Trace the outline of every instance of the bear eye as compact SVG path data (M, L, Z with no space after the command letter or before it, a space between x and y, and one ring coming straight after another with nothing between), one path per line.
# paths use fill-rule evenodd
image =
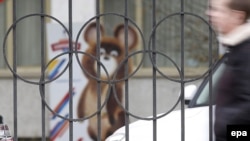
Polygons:
M101 55L106 53L105 49L104 48L100 48L100 53Z
M110 52L111 55L117 57L118 56L118 52L114 50Z

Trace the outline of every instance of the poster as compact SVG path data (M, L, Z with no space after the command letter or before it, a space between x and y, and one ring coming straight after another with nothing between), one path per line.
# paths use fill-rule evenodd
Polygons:
M116 26L113 31L113 35L106 35L102 23L100 26L100 49L97 45L97 23L92 22L81 32L81 25L75 24L73 26L73 46L74 50L78 50L85 53L84 55L78 52L79 63L76 58L76 53L73 53L72 68L73 82L73 118L80 117L80 118L89 117L89 119L82 122L74 122L74 138L78 141L88 141L90 136L94 140L100 137L102 141L116 130L125 125L125 112L121 105L123 104L123 90L125 81L121 81L126 77L126 73L131 73L133 65L130 58L127 63L123 63L125 60L126 47L124 44L125 30L126 28L123 23ZM69 61L69 41L66 33L62 27L57 24L49 24L47 28L48 30L48 43L50 63L48 70L48 79L53 80L58 77L60 77L50 84L50 104L54 112L66 118L69 116L69 79L72 78L69 74L67 67L66 67ZM52 115L51 118L51 134L50 136L52 141L68 140L68 121L58 116ZM130 26L127 28L128 32L128 40L127 49L131 52L136 48L138 41L138 36L136 30ZM98 48L100 52L99 56L100 63L95 59ZM102 108L98 116L96 114L100 108ZM101 78L102 82L98 83L99 80L94 78ZM79 34L79 40L74 40ZM97 125L101 119L100 126ZM98 64L102 68L98 69ZM113 85L109 85L111 81Z
M49 85L49 104L54 111L62 116L68 117L69 113L69 98L68 69L64 74L51 83ZM63 28L53 20L47 26L47 39L48 61L60 54L68 51L68 36ZM77 34L84 23L95 15L95 1L83 0L76 0L72 1L72 7L74 7L72 10L73 32L73 41L75 41ZM74 56L73 58L73 110L73 117L77 118L75 110L77 106L79 97L87 82L86 78L84 76L80 67ZM50 137L51 141L65 141L69 140L69 123L55 116L50 115ZM64 23L68 23L69 18L68 15L69 0L50 0L51 10L51 15L59 20ZM65 67L68 62L68 55L66 54L57 58L51 62L48 68L48 75L49 79L53 79L55 77L60 74ZM83 122L74 122L74 131L73 135L74 141L91 141L86 130L88 121ZM84 51L87 45L80 37L78 42L77 47L80 51ZM82 54L78 54L80 59L82 56ZM67 24L64 25L67 26Z
M68 54L65 52L68 52L69 46L68 36L62 26L58 24L54 23L49 23L47 26L48 58L49 65L47 69L48 73L48 79L51 80L55 79L55 80L48 84L49 90L49 104L53 111L57 113L62 116L67 117L69 116L69 73L67 68L65 72L63 71L67 65L69 60ZM73 117L77 119L76 111L79 98L87 82L87 81L74 55L73 58L72 62L73 68ZM52 114L50 116L50 137L51 141L65 141L69 139L69 122ZM84 121L85 122L74 122L73 129L74 133L73 134L74 141L91 141L86 130L88 122ZM73 26L73 42L75 42L77 35L81 28L82 24L75 23ZM80 51L84 51L88 45L80 37L76 48ZM79 59L81 60L83 54L78 54ZM56 79L58 75L62 75Z

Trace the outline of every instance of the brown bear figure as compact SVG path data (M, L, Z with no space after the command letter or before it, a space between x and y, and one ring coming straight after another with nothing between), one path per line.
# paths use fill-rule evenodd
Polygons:
M97 44L97 23L91 23L86 29L84 33L84 39L87 43L88 47L85 52L90 55L83 55L82 62L82 66L85 70L84 73L88 81L88 82L82 93L78 103L78 107L77 112L79 118L87 117L93 115L98 109L98 96L101 102L99 105L102 105L107 98L107 102L100 113L101 121L101 133L100 137L101 141L104 141L106 137L113 133L117 129L125 124L125 113L115 99L114 90L117 95L117 99L122 103L124 82L115 82L115 80L122 80L125 76L126 68L130 74L132 70L132 60L128 58L128 61L122 65L120 64L124 61L126 54L126 49L125 45L128 47L127 50L129 54L136 47L138 42L138 36L136 31L130 26L127 28L122 24L118 25L114 30L114 37L106 36L104 33L104 29L102 25L100 25L100 44ZM94 140L98 140L98 121L97 114L89 119L88 130L89 136ZM113 80L114 83L109 84L105 82L98 82L98 80L93 79L93 76L101 79L107 81L108 79ZM95 57L100 59L100 61L103 65L99 67L99 73L97 72L98 68L98 62L94 58L89 56L95 56ZM128 28L127 32L128 36L127 43L125 44L125 31ZM100 56L97 57L97 52L98 46L100 46L99 51ZM103 67L103 66L106 68L106 72ZM99 87L99 92L98 92L98 85Z

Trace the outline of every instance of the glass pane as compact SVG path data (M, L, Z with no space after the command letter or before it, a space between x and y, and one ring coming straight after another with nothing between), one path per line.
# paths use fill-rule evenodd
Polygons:
M31 17L25 18L17 24L17 37L16 41L17 47L17 62L18 66L38 66L40 63L41 51L40 50L41 38L40 40L41 34L41 21L39 16L33 16ZM41 1L27 0L23 0L21 1L17 1L17 5L16 3L17 9L17 17L18 19L29 14L36 13L40 13Z
M156 29L155 40L155 50L163 54L156 55L156 62L157 66L162 67L173 67L173 63L166 57L170 57L179 67L181 64L181 57L182 47L181 49L182 41L182 26L183 28L183 38L184 40L183 44L184 61L185 66L190 67L201 67L208 66L209 58L209 27L206 21L207 21L205 13L207 1L203 0L193 0L185 1L184 6L184 11L193 14L185 14L182 20L180 13L181 9L181 5L179 1L174 0L164 1L164 0L157 1L155 15L156 13L156 24L159 24ZM148 1L143 1L144 8L143 17L143 29L145 37L148 37L147 41L149 41L152 33L152 21L153 17L152 12L152 2ZM212 51L215 57L218 53L218 47L217 43L216 38L213 33ZM151 62L149 58L146 58L144 64L145 67L152 67ZM183 26L181 25L183 21Z
M0 20L1 18L0 23L0 46L1 48L0 53L1 51L0 55L1 59L0 60L0 68L3 68L4 66L4 62L2 50L3 42L5 31L6 26L5 22L6 24L6 18L5 20L6 14L6 6L5 2L1 3L0 4L0 18L1 16Z
M123 23L124 22L124 18L116 15L112 13L114 13L124 15L125 13L125 1L123 0L107 0L109 1L104 1L104 6L103 4L104 10L103 8L103 13L110 13L100 19L103 19L103 23L108 35L113 35L113 31L117 24ZM128 8L127 6L128 16L129 18L134 21L135 13L135 1L133 0L128 0Z

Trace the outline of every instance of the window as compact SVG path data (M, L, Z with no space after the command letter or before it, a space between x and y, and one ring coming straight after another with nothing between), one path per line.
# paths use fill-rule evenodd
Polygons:
M17 65L18 69L17 71L21 73L21 71L26 72L29 76L30 72L35 72L38 67L40 68L40 64L41 60L40 61L41 51L41 20L40 16L31 16L30 18L25 18L17 23L16 28L16 36L15 43L16 41L17 60ZM2 53L2 48L4 37L8 28L12 25L13 21L12 22L13 17L12 12L13 14L13 1L5 1L0 4L0 15L5 18L1 21L0 25L1 41L0 40L1 46L1 51ZM41 1L27 0L23 0L21 1L16 1L16 18L17 20L24 16L35 13L41 13ZM5 47L6 49L6 57L8 58L8 62L12 67L13 59L13 37L11 31L7 37L7 43ZM3 54L1 53L0 69L2 71L8 69L3 58Z
M184 61L185 69L186 73L193 75L201 74L206 71L209 65L209 41L210 43L209 34L210 30L208 25L200 17L206 19L205 11L207 5L207 1L203 0L189 0L184 2L184 11L189 13L198 14L198 17L192 14L185 14L183 19L184 27L183 33L184 41ZM180 14L169 16L174 13L180 13L181 9L181 5L180 1L172 0L157 0L156 3L155 16L156 24L160 23L156 30L155 39L155 43L154 47L157 52L163 53L169 57L180 67L181 63L181 38L182 30L181 18ZM129 0L128 3L128 15L142 30L145 41L146 48L147 50L150 39L151 34L152 36L153 18L152 10L153 6L152 1L138 0L137 1ZM103 13L113 12L116 13L124 14L124 1L112 0L112 2L108 1L103 1ZM156 58L156 62L157 66L166 71L170 71L170 74L178 75L178 73L174 66L172 62L162 55L157 53ZM218 47L216 38L214 33L212 36L212 50L213 58L216 59L218 55ZM117 23L118 19L110 16L105 16L103 23L113 27ZM151 69L152 67L150 58L146 55L143 65L144 70ZM141 59L137 58L137 62ZM142 49L142 45L139 47ZM162 19L167 18L164 20Z

